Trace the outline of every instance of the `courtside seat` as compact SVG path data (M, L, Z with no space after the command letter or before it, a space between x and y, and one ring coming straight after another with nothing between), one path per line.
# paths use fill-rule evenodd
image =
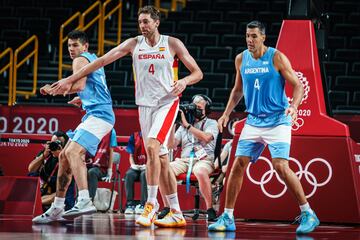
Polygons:
M219 39L218 41L219 36L215 34L203 34L199 33L201 34L193 34L191 35L189 44L193 45L204 46L217 46L219 41Z
M213 21L215 22L210 22L208 26L208 33L223 34L234 34L236 30L236 26L235 22L225 22Z
M222 21L223 17L223 12L214 10L199 10L201 11L197 11L195 15L195 20L200 21L209 21L207 22L214 21ZM218 8L217 10L219 10Z

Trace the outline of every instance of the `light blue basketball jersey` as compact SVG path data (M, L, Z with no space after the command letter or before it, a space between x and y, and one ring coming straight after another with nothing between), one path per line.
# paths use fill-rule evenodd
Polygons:
M259 127L270 127L282 124L290 125L291 121L291 117L284 114L285 110L289 106L285 92L285 80L278 71L274 68L273 61L273 57L276 51L274 48L269 47L262 57L256 60L252 56L248 50L243 51L242 60L240 71L242 78L244 98L245 100L246 110L249 114L247 120L247 124Z
M115 118L112 106L112 101L111 97L110 92L106 84L104 68L100 68L86 76L87 78L85 88L81 91L77 93L80 98L82 102L82 108L86 111L86 115L83 117L82 122L90 115L103 119L111 124L115 124ZM88 52L84 52L79 56L85 57L90 63L97 59L97 56Z

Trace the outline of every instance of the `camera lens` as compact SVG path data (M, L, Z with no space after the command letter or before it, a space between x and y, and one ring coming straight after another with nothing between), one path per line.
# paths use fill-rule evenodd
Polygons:
M60 149L61 147L61 142L57 140L58 141L54 141L49 143L49 147L50 151L55 151Z

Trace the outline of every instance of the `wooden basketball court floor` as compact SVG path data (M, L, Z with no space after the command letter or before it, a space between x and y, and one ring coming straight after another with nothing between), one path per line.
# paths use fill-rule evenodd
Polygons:
M31 219L11 218L4 218L0 219L0 239L71 239L140 239L144 240L151 239L263 239L268 240L268 239L325 240L336 240L341 239L352 240L356 240L360 239L360 225L339 225L322 223L314 232L306 236L296 236L295 231L297 224L293 225L288 222L270 222L252 221L236 220L237 232L207 232L208 223L204 218L194 221L190 218L187 218L187 226L184 228L159 228L154 226L147 228L141 227L136 225L134 215L96 213L91 215L82 216L77 218L72 221L60 222L49 224L32 224Z

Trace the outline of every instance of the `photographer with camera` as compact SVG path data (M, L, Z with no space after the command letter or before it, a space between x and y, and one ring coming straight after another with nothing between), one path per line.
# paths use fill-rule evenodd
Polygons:
M54 200L56 191L56 181L58 169L58 158L60 153L67 142L69 138L65 133L61 131L56 131L52 136L50 141L46 142L45 146L30 163L28 167L29 172L28 176L33 176L40 177L40 185L42 204L44 211L48 208ZM66 209L69 209L73 207L75 201L74 196L74 182L73 180L67 193L65 203Z
M198 180L201 193L205 200L207 208L208 220L211 221L216 218L216 213L212 206L212 190L209 176L214 170L214 152L216 144L216 140L218 133L218 129L216 120L207 118L211 111L211 106L212 102L210 98L205 95L199 94L192 97L192 104L184 105L180 105L179 116L177 123L179 126L175 134L175 129L172 130L168 145L169 149L173 149L180 145L181 145L181 158L176 158L174 162L170 162L170 174L169 178L174 178L182 173L186 173L189 167L192 167L192 172ZM190 155L193 150L194 152L193 166L190 166ZM166 196L166 202L170 203L171 199L171 196Z

